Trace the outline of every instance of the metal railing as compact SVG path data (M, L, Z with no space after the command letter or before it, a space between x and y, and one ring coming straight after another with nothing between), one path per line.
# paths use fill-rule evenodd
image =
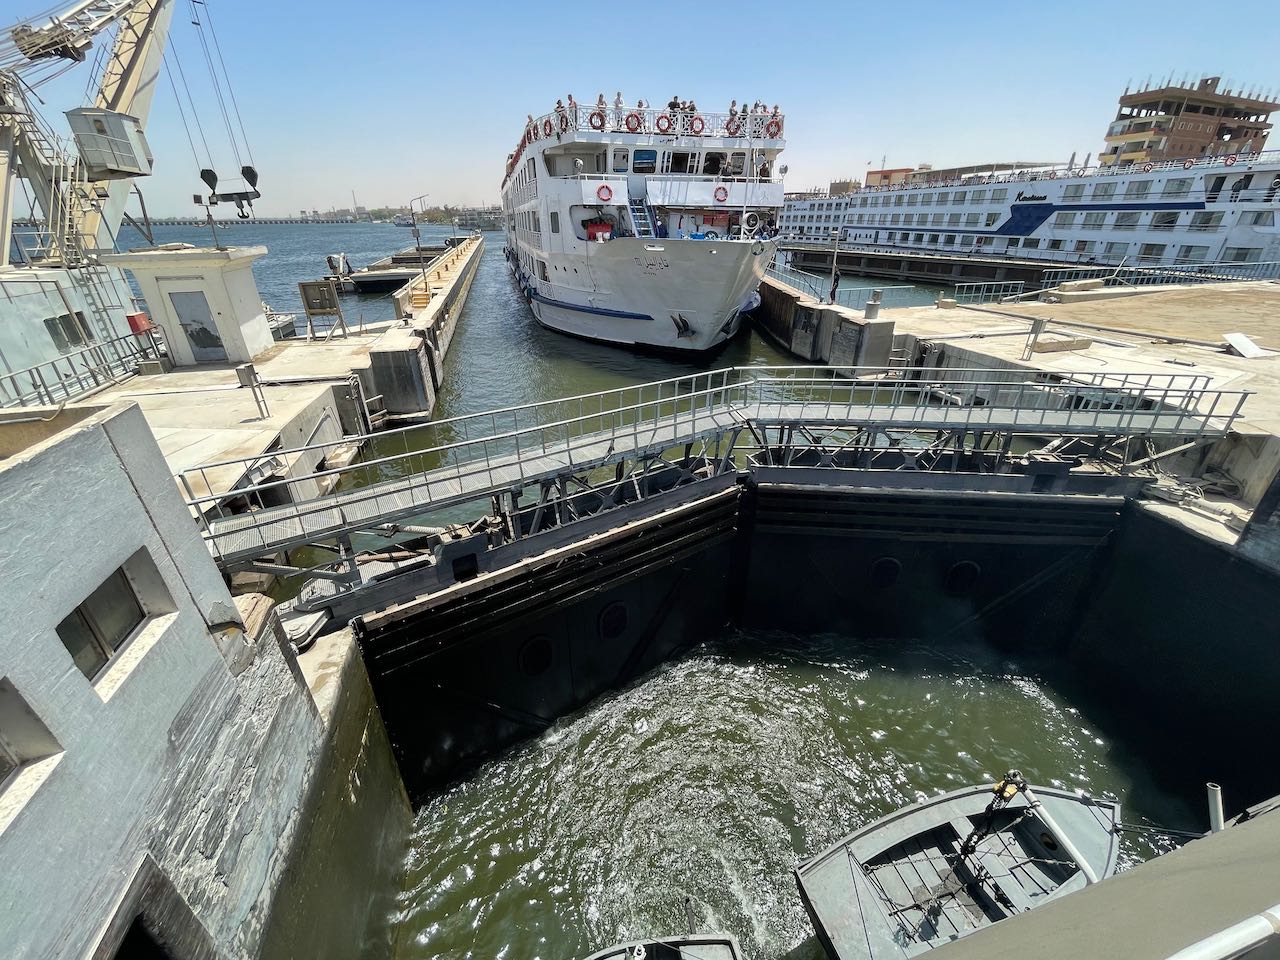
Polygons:
M557 140L574 133L622 133L671 137L719 137L748 140L774 140L782 138L785 128L785 114L741 112L736 114L702 111L671 111L664 108L613 107L583 104L552 111L529 121L511 156L503 186L518 166L527 147L541 140Z
M77 350L12 373L0 374L0 407L35 405L54 405L69 401L117 381L121 376L133 374L141 360L158 358L158 349L151 339L130 334L109 340L95 342Z
M998 302L1019 297L1024 293L1025 281L985 281L956 283L953 296L957 304L980 304Z
M1167 171L1195 170L1200 172L1209 167L1229 168L1241 164L1280 162L1280 150L1214 156L1173 159L1140 164L1130 163L1074 167L1064 164L1051 165L1012 172L983 174L978 172L951 178L935 178L890 185L863 187L862 192L880 193L907 190L924 190L958 186L972 186L1009 184L1070 177L1108 177Z
M1101 279L1106 286L1133 286L1175 284L1199 284L1259 280L1272 280L1280 278L1280 261L1244 262L1219 262L1206 263L1158 264L1137 264L1112 267L1086 267L1046 270L1041 279L1041 289L1054 288L1065 282Z
M886 306L922 305L932 302L934 294L911 285L873 285L861 287L841 287L836 290L835 303L853 309L864 309L874 292L878 290L882 292L881 303ZM779 282L824 303L830 302L830 290L821 276L779 265L775 261L766 270L766 275Z
M228 562L291 544L321 539L393 518L412 516L540 483L567 470L583 476L623 456L654 455L704 438L744 430L752 423L802 422L869 424L899 430L1010 430L1038 435L1082 434L1199 436L1224 434L1239 413L1247 392L1210 390L1206 375L1102 372L1065 375L1017 369L979 370L905 369L891 377L882 369L856 370L853 379L808 367L749 367L724 369L546 402L527 404L369 435L352 437L212 463L182 471L178 477L216 555ZM324 464L331 456L368 443L370 456L348 466L308 470L296 476L280 476L290 464ZM210 472L239 478L228 489L214 490Z

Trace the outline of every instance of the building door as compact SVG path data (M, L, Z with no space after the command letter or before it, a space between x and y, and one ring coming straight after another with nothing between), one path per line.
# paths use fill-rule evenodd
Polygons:
M225 348L214 321L207 299L202 291L170 292L169 297L180 325L190 344L195 362L225 362L228 358Z

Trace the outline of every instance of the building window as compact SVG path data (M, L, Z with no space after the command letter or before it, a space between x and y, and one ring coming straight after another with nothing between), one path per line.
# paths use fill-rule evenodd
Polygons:
M144 547L118 568L81 603L57 625L56 632L78 668L89 680L96 680L114 657L139 631L150 618L173 612L175 608L164 582Z
M1119 230L1134 230L1138 225L1140 220L1141 214L1137 212L1121 212L1116 215L1114 229Z
M15 781L24 767L61 752L62 747L9 679L0 677L0 793ZM0 828L2 828L4 813L0 811Z
M1170 231L1176 228L1179 218L1179 213L1175 212L1158 212L1153 215L1151 227L1152 231Z
M144 619L142 608L122 568L117 570L57 626L57 633L76 665L87 678L93 680Z
M84 346L87 342L83 333L85 321L83 313L77 312L74 316L67 314L45 319L44 323L49 334L59 352L67 352L76 347Z

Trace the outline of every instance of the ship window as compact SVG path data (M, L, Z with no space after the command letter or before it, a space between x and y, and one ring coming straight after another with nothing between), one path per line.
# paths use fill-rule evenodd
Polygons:
M1108 242L1105 248L1105 254L1109 257L1123 256L1127 253L1129 244L1124 242Z
M1139 180L1130 182L1127 187L1125 195L1126 198L1141 198L1147 196L1150 190L1151 184L1151 180Z
M616 173L626 173L629 169L629 161L628 150L621 148L615 148L613 152L613 165L612 170Z
M655 173L657 168L657 152L653 150L635 150L633 153L633 160L632 171L636 173Z
M1114 229L1119 230L1134 230L1138 225L1140 220L1141 214L1137 212L1121 212L1116 215Z
M691 168L691 161L695 160L695 155L685 152L673 152L665 156L669 172L673 174L685 174L690 172ZM696 166L692 167L696 171Z
M923 193L920 198L921 205L932 205L934 196L932 193Z
M1242 223L1246 225L1267 226L1274 226L1274 211L1267 210L1265 211L1250 211L1245 213L1242 218Z
M1157 260L1163 258L1167 246L1163 244L1143 244L1140 248L1139 255L1140 259L1151 260Z
M1006 201L1008 193L1007 189L1003 188L999 189L993 189L990 198L992 203L1002 203Z
M551 233L560 233L559 217L559 213L555 211L549 212L549 224Z
M944 245L954 245L956 238L954 234L947 234L944 238Z
M906 203L913 206L919 204L919 195L913 193L909 193L907 197Z
M1208 254L1209 246L1184 245L1179 248L1177 259L1184 262L1200 262L1205 260Z
M0 678L0 791L13 783L14 776L26 765L61 752L62 747L8 678Z
M1222 222L1223 216L1221 212L1202 212L1193 214L1190 229L1194 231L1212 231L1218 229Z
M704 175L713 176L719 175L723 170L727 161L727 154L716 152L707 152L705 156L702 169Z
M1167 231L1172 230L1177 226L1179 218L1179 213L1175 212L1158 212L1153 215L1151 230Z
M1224 252L1223 256L1223 260L1227 262L1242 263L1251 263L1260 262L1262 250L1261 248L1227 247Z
M986 199L986 190L976 190L971 192L970 197L970 202L975 204L980 203L984 203Z
M1022 247L1028 249L1035 249L1039 247L1039 238L1025 238L1022 242Z
M537 262L539 278L544 281L549 281L549 278L546 261L538 260Z
M978 223L979 214L975 212L966 214L965 221L965 225L968 227L976 227Z
M959 226L960 222L961 214L957 213L950 213L947 218L947 224L950 226Z
M1060 239L1055 239L1048 242L1047 248L1051 250L1062 250L1064 241Z
M1166 182L1163 191L1163 196L1184 196L1190 194L1193 179L1189 178L1175 178Z
M995 225L999 217L999 213L988 213L986 216L985 226L989 227Z
M1115 194L1116 185L1113 181L1109 183L1103 183L1095 184L1091 196L1094 201L1106 199L1110 199Z
M745 168L746 158L745 152L734 152L729 155L728 172L733 175L740 175Z
M961 190L959 191L955 191L951 196L951 203L956 204L961 204L965 202L967 195L966 191Z
M1054 226L1058 228L1070 228L1075 226L1076 214L1072 212L1060 212L1055 215Z
M929 243L933 245L937 245L939 241L939 235L935 233L931 233L929 236Z
M1066 201L1075 201L1080 200L1083 196L1085 184L1073 184L1065 186L1063 198Z

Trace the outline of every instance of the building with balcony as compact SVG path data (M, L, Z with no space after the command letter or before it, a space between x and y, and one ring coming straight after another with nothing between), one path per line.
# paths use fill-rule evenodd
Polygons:
M1119 99L1119 109L1105 136L1106 147L1098 159L1103 164L1143 163L1174 159L1256 153L1262 150L1271 127L1270 114L1280 107L1280 102L1219 88L1221 78L1208 76L1194 85L1164 85L1131 93L1127 90Z

